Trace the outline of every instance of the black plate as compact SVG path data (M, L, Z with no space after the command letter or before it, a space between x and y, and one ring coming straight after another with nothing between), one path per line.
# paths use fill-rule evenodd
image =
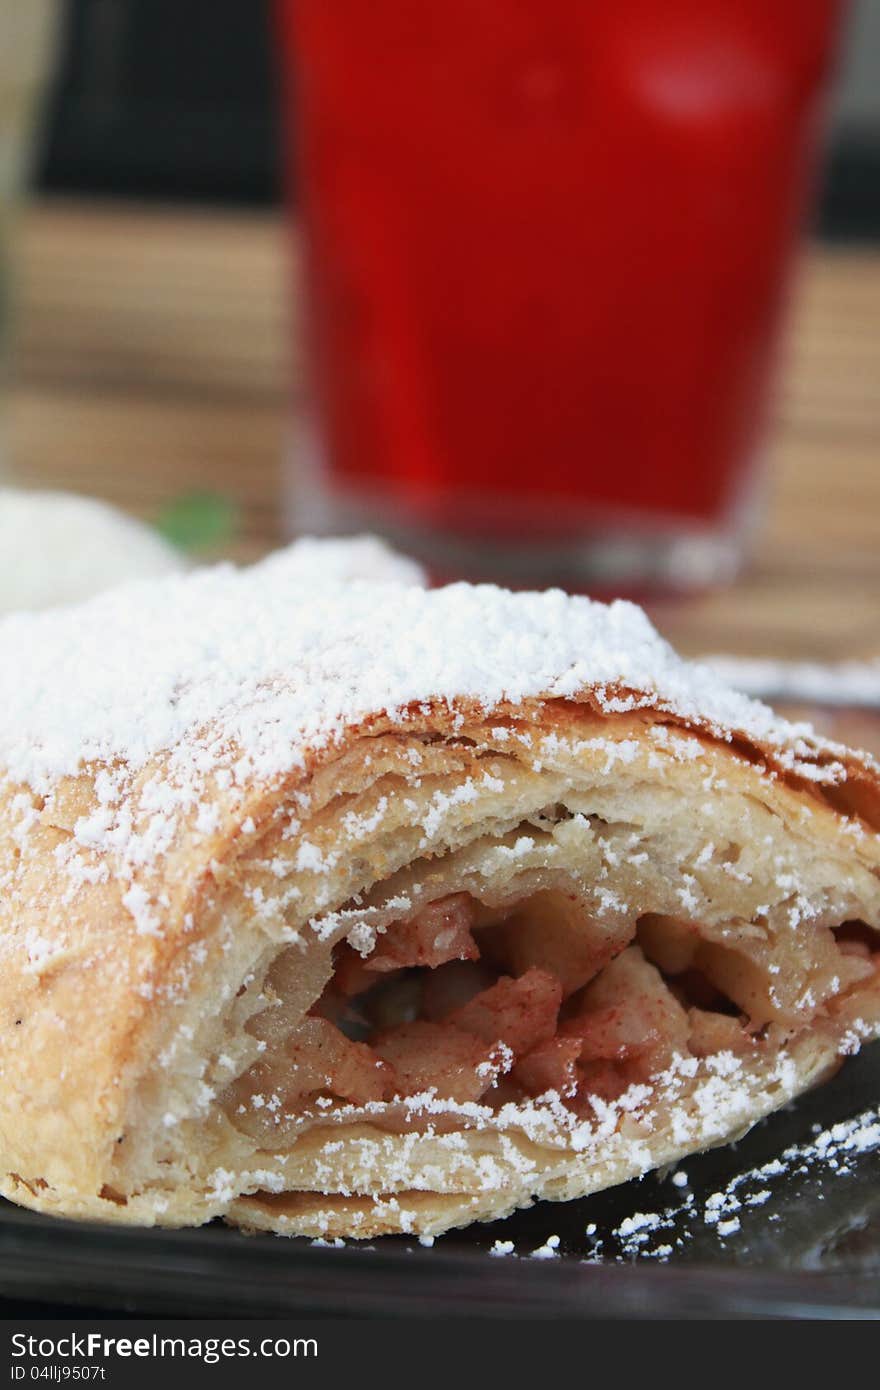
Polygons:
M154 1315L296 1316L656 1317L880 1317L880 1147L849 1154L837 1172L830 1161L787 1161L784 1174L744 1180L736 1190L745 1202L732 1218L728 1206L721 1218L741 1223L735 1234L713 1219L711 1195L783 1154L789 1146L810 1144L817 1131L875 1108L880 1101L880 1044L847 1064L833 1081L753 1129L741 1142L685 1161L686 1188L657 1174L566 1205L545 1202L491 1226L477 1226L439 1238L431 1249L403 1237L326 1249L305 1240L243 1235L218 1223L196 1231L141 1230L58 1221L0 1203L0 1296ZM615 1233L636 1212L644 1238L635 1256L632 1238ZM560 1243L553 1258L528 1258L553 1235ZM515 1254L499 1258L488 1254L495 1241L514 1242ZM664 1245L673 1247L667 1258L649 1253Z

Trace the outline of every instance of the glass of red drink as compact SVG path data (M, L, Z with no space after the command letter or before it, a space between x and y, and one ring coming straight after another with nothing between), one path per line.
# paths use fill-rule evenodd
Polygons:
M705 583L733 572L747 533L787 274L811 184L840 0L299 0L280 0L291 155L305 230L314 431L291 463L294 516L298 530L378 530L443 573L616 589Z

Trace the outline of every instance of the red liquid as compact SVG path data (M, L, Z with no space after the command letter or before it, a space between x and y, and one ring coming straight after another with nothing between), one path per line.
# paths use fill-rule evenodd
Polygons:
M298 174L309 235L314 377L332 484L386 500L397 512L434 525L567 535L596 518L723 520L739 496L761 425L787 263L808 189L824 77L840 7L837 0L347 0L282 0L283 36L296 72Z

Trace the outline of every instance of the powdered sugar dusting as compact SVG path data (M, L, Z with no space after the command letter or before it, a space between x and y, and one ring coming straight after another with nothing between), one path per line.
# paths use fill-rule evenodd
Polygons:
M826 1128L817 1127L808 1141L788 1147L775 1159L736 1175L722 1188L699 1200L690 1192L680 1204L660 1212L636 1213L624 1219L611 1233L614 1244L623 1258L646 1257L665 1260L690 1242L698 1231L713 1231L720 1242L724 1243L744 1230L744 1221L750 1208L765 1207L780 1182L797 1174L824 1173L837 1177L848 1177L855 1171L855 1163L859 1156L880 1149L880 1110L870 1110ZM661 1236L658 1244L654 1237L663 1232L674 1232L673 1243ZM603 1242L598 1243L595 1254L599 1256ZM673 1185L679 1185L673 1173Z
M331 539L304 537L288 546L274 552L257 564L256 571L266 583L288 582L292 578L303 579L311 583L344 582L357 579L390 582L424 587L427 583L427 573L415 560L395 552L379 536L362 535L357 537Z
M778 746L793 764L811 751L802 741L809 727L788 725L763 706L731 691L710 670L682 662L661 639L640 609L622 601L607 606L556 591L514 594L494 587L459 584L431 592L393 580L333 579L316 583L316 571L276 560L242 571L226 565L178 577L120 587L76 608L8 617L0 625L0 762L12 778L40 791L94 759L132 773L161 751L174 749L174 773L184 796L195 794L209 774L221 771L236 783L283 774L298 764L305 746L323 746L339 737L346 726L367 716L433 700L471 699L488 710L501 702L531 696L570 696L590 686L608 712L652 705L707 722L720 731L741 730ZM831 767L823 775L839 778L844 770Z

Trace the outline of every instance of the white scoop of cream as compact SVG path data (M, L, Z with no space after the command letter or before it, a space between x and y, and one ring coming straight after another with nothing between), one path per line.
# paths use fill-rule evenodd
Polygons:
M109 505L92 498L61 492L38 492L0 486L0 613L45 608L86 598L125 580L162 576L186 568L185 557L148 526Z
M189 567L185 556L149 527L102 501L70 493L30 491L0 486L0 613L39 609L76 602L128 580L158 577ZM424 570L414 561L392 550L378 537L368 535L349 538L302 538L268 555L254 567L270 583L314 581L316 585L362 579L420 586L428 582Z

